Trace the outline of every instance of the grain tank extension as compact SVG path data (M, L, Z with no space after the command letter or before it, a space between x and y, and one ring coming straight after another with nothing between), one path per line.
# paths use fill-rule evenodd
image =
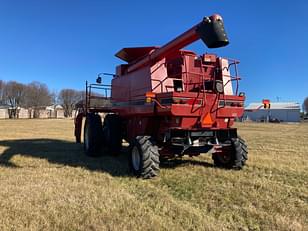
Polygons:
M160 159L186 155L193 156L203 153L210 153L216 166L228 168L242 169L247 159L247 147L243 139L238 136L236 128L232 128L235 119L242 116L245 97L244 93L239 91L238 60L223 58L211 53L199 55L183 48L200 39L205 43L208 48L217 48L226 46L229 42L224 27L222 17L218 15L203 18L201 22L163 46L124 48L116 53L117 57L126 62L116 67L116 71L110 86L102 84L86 84L87 95L85 106L79 108L79 113L75 120L75 135L78 143L81 139L82 118L86 117L84 132L84 148L86 153L91 156L101 154L103 150L109 153L120 153L123 138L130 144L130 162L131 168L135 175L145 178L155 177L159 172ZM98 96L91 93L94 88L100 88L106 92L102 95ZM93 105L93 98L97 101L101 98L102 105ZM104 121L101 121L100 112L105 113Z

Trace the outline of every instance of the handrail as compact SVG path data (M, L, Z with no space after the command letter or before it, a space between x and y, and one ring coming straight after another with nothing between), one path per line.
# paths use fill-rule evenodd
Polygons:
M104 99L106 100L111 99L111 96L108 96L108 92L112 93L111 92L111 85L107 84L103 84L91 83L89 84L87 80L86 83L86 95L85 110L87 114L91 109L95 108L93 107L91 107L91 99ZM103 90L105 94L101 96L99 95L92 95L92 89L94 89Z
M160 83L156 85L156 86L152 88L152 92L153 91L159 87L161 84L161 90L163 90L162 85L167 79L178 79L171 76L166 76L165 78L161 80L157 79L151 79L152 81L156 81ZM238 85L238 81L239 80L241 80L241 78L240 76L232 75L223 75L231 78L223 85L225 86L231 81L237 81L237 84ZM183 74L191 74L198 75L202 77L203 80L204 78L204 73L190 72L191 71L185 72L186 71L180 73ZM187 86L188 85L201 84L205 81L198 82L188 83L190 82L184 81L183 84ZM238 93L238 87L239 86L237 86L236 91L236 96ZM142 88L141 88L137 90L144 89ZM204 88L203 90L205 90Z

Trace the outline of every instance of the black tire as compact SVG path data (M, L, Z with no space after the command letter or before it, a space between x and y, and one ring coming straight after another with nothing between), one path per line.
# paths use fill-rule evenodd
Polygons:
M130 165L133 172L137 177L141 177L145 179L148 179L157 176L159 172L159 163L160 165L158 147L152 143L150 136L137 136L132 143L130 149Z
M84 150L86 155L91 156L93 157L98 156L101 154L102 140L103 136L102 123L101 118L98 114L90 113L88 113L86 119L84 129Z
M248 151L247 146L242 138L238 137L239 138L234 138L230 140L231 144L230 148L223 148L222 147L221 152L215 153L214 152L212 156L214 163L214 165L218 167L238 169L242 169L248 159Z
M103 131L103 135L104 145L108 150L110 152L113 154L119 154L121 150L122 146L122 131L121 120L119 116L115 114L107 114L105 118L104 117Z

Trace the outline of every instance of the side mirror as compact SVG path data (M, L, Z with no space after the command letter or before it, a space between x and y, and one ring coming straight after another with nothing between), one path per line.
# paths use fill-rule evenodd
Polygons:
M96 80L97 85L98 84L101 84L102 83L102 79L99 75Z

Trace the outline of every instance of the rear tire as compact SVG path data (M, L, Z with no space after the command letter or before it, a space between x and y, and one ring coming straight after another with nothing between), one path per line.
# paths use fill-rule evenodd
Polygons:
M145 179L148 179L157 176L159 172L159 163L160 165L158 147L152 143L150 136L137 136L132 143L130 149L130 162L131 168L133 172L137 177L141 177Z
M248 159L248 151L247 146L242 138L238 137L239 138L235 138L231 139L231 146L222 148L221 151L213 154L212 157L215 166L220 167L231 169L231 168L236 169L242 169Z
M84 129L84 150L86 155L93 157L101 155L100 151L102 146L102 140L103 134L101 117L97 114L92 113L88 113L86 119Z
M121 120L119 116L115 114L107 114L105 118L104 117L103 134L104 143L108 150L109 151L114 154L118 154L121 150L122 146L122 137Z

